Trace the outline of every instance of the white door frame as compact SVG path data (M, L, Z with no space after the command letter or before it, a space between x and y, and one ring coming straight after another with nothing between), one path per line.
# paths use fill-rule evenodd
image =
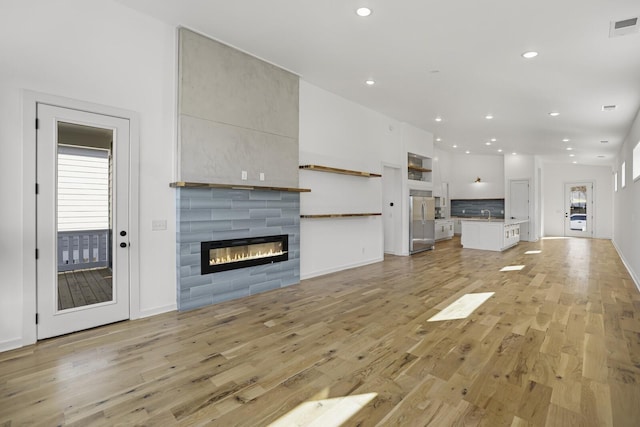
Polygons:
M35 126L37 114L36 107L37 103L44 103L65 108L128 119L130 123L130 150L129 231L130 242L129 255L130 271L129 275L130 291L130 319L140 318L139 243L139 117L136 112L27 90L22 91L23 110L23 240L22 244L23 256L23 309L22 342L23 346L35 343L37 339L37 327L35 322L37 303L36 276L36 162L36 130Z

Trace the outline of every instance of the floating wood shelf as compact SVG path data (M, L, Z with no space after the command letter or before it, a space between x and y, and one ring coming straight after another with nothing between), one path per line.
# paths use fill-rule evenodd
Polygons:
M361 171L343 169L330 167L326 166L316 165L300 165L299 169L311 170L315 171L332 173L341 174L371 178L372 177L380 177L383 175Z
M300 215L300 218L305 218L309 219L314 218L339 218L356 217L377 216L381 216L383 213L349 213L347 214L326 214L304 215Z
M432 169L429 169L416 166L410 165L409 164L408 169L411 170L422 172L432 172Z
M300 188L279 187L265 186L230 184L199 183L193 182L174 182L169 184L171 188L218 188L229 189L252 190L265 190L289 192L296 192L300 193L305 192L310 192L310 189Z

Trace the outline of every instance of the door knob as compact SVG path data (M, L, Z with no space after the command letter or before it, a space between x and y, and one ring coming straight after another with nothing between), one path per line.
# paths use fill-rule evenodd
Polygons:
M124 236L123 237L127 235L126 231L122 230L120 233L120 236Z
M121 248L125 248L127 247L127 243L123 242L121 242L120 245Z

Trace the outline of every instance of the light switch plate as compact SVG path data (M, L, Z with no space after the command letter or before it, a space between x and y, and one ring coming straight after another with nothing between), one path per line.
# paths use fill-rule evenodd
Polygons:
M259 176L260 180L260 181L264 181L265 179L265 175L262 171Z
M248 178L247 171L242 171L241 174L241 179L243 180L247 180Z
M167 228L167 221L165 220L152 220L152 231L157 231L166 230Z

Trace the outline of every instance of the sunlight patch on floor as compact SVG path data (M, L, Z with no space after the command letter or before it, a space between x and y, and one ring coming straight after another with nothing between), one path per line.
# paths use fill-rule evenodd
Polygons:
M568 239L568 237L560 236L553 236L549 237L543 237L540 239L545 240L559 240Z
M359 395L346 396L328 399L316 400L304 402L282 417L269 425L269 427L311 426L320 427L339 427L376 397L378 393L368 393Z
M539 254L543 251L539 250L529 250L531 251L526 251L525 254Z
M524 265L515 265L513 266L507 266L500 269L501 272L506 271L517 271L521 270L526 266Z
M492 296L494 295L494 292L488 292L484 293L473 293L464 295L457 300L429 319L427 322L431 322L447 320L462 319L467 317L476 309Z

